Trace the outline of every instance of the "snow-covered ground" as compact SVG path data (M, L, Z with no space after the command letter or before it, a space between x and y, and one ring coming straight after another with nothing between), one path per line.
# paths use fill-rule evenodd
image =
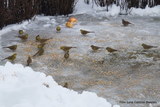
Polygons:
M85 13L90 14L94 16L106 17L110 16L114 17L113 16L115 17L118 16L120 12L124 13L122 12L125 10L121 10L120 7L121 6L117 6L114 4L108 7L109 11L107 13L106 11L106 7L102 7L95 5L97 4L90 3L89 5L84 3L84 1L83 0L79 0L75 8L75 12L74 10L73 15L74 13L77 14L81 14ZM136 16L134 15L139 16L160 16L160 5L158 6L156 6L151 8L147 6L146 7L145 9L136 8L132 8L127 11L130 14L128 15Z
M26 60L28 55L33 55L37 51L36 47L35 36L39 34L42 37L47 38L52 37L53 39L49 41L45 48L45 54L42 56L34 58L31 66L34 70L39 72L43 72L47 75L51 75L58 84L63 85L67 81L69 85L69 88L80 92L84 90L94 92L108 100L110 102L117 104L119 104L119 101L133 100L144 101L155 101L159 102L160 96L160 92L159 88L160 84L159 79L160 72L159 71L160 47L153 49L147 51L142 48L141 44L144 43L157 46L160 46L159 39L160 41L160 32L159 28L160 24L160 5L153 8L139 9L133 9L130 16L118 16L119 8L113 5L108 13L104 9L99 7L95 7L92 10L92 6L88 6L80 0L79 1L74 13L69 15L78 18L78 23L72 28L66 28L65 24L69 17L63 16L46 16L37 16L30 21L29 22L25 22L20 25L17 24L8 26L0 31L1 42L1 46L7 46L13 44L18 44L18 48L15 52L18 54L17 58L15 62L20 64L26 65ZM78 48L70 50L70 59L66 61L63 58L63 51L58 48L63 45L71 46L75 46ZM18 35L18 29L22 29L30 35L28 42L22 42L17 38L13 37ZM0 49L1 53L0 57L1 59L12 54L13 52L6 49ZM84 29L94 31L96 32L83 37L80 33L79 29ZM120 50L114 54L109 54L104 48L108 46ZM105 47L95 53L91 51L90 45L95 45ZM149 105L147 104L137 105L131 104L120 104L123 107L145 107ZM122 18L126 19L133 23L127 27L123 27L121 23ZM62 31L57 34L55 29L57 25L61 25ZM0 64L4 64L7 62L3 61ZM100 63L104 61L104 64Z
M51 76L47 76L43 73L33 71L32 69L28 67L24 67L20 64L16 64L14 65L8 62L4 66L0 66L0 107L51 107L118 107L120 106L116 105L113 106L104 99L99 97L95 94L90 92L85 91L81 94L72 90L70 90L59 85L53 80Z

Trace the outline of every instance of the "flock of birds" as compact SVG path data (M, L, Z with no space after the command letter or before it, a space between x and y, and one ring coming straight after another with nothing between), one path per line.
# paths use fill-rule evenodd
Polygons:
M32 62L32 57L39 56L43 55L44 53L44 47L47 43L48 39L49 40L53 38L41 38L38 34L35 38L36 42L39 42L38 46L37 44L38 51L32 56L28 56L27 62L27 66L29 66ZM61 46L60 49L64 51L64 58L67 59L69 58L70 54L69 55L70 49L75 48L77 47L67 46ZM28 36L27 32L25 35L23 30L19 30L19 36L15 36L21 39L23 41L27 41L28 37ZM12 62L16 59L17 54L15 52L14 54L3 59L2 60L2 61L7 59L8 60ZM80 33L83 35L87 35L89 33L96 33L92 31L83 30L85 29L80 29ZM157 46L153 46L149 45L143 43L142 46L145 49L157 48ZM15 51L17 49L17 45L14 45L5 47L2 48L7 48L13 51ZM106 47L106 49L109 53L113 53L119 50L115 49L114 49L110 47ZM101 48L102 48L104 47L94 46L96 45L92 45L90 46L93 51L95 52ZM129 24L133 24L131 23L130 22L123 19L122 18L122 22L123 26L128 26ZM61 31L61 27L59 26L57 26L56 29L57 32L60 32Z

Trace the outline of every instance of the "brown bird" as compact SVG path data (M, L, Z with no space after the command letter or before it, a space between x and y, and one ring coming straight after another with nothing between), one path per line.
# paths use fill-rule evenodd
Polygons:
M66 81L63 87L68 88L68 83Z
M143 43L142 46L145 50L146 49L157 48L157 46L153 46L149 45Z
M7 59L12 62L13 61L16 59L17 54L16 53L12 55L1 60L2 61Z
M130 22L123 19L122 18L122 23L124 26L128 26L129 24L133 24L131 23Z
M107 46L106 50L111 53L116 51L118 50L108 47Z
M33 57L37 55L41 56L42 54L43 56L44 50L43 48L40 48L37 53L36 52L34 56L33 54Z
M84 35L88 34L89 33L95 33L93 31L89 31L81 29L80 30L81 34Z
M69 51L66 51L64 55L64 58L67 60L69 57Z
M99 49L103 47L94 46L96 45L91 45L91 47L93 51L97 51Z
M19 34L21 35L25 32L23 30L19 30Z
M28 56L27 62L27 66L28 66L32 63L32 59L31 56Z
M13 46L3 47L4 48L8 48L13 51L15 51L17 49L17 45L11 45Z
M37 46L38 49L45 48L43 47L47 44L45 43L41 43L37 45Z
M66 52L67 51L68 51L72 48L77 48L75 47L66 46L62 46L59 48Z
M15 36L21 39L22 40L27 40L28 38L28 34L27 34L20 36Z

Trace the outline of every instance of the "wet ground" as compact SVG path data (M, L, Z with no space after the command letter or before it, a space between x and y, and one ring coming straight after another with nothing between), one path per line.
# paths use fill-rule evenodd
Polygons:
M14 30L5 34L1 36L1 47L6 46L14 44L18 44L18 48L15 52L5 49L1 49L1 59L14 53L18 53L16 61L14 62L19 63L26 65L27 55L34 55L37 51L37 42L35 42L35 36L39 34L42 38L48 38L52 37L45 47L45 51L44 55L40 56L34 57L31 66L35 71L43 72L48 75L52 75L54 79L59 83L57 84L64 85L65 81L69 84L68 88L81 92L84 90L88 91L95 92L100 96L106 98L110 102L115 104L119 104L123 107L149 107L149 104L143 103L139 104L135 104L119 103L120 101L124 102L129 101L153 101L160 102L160 47L148 50L144 50L141 45L143 43L149 44L151 45L160 46L160 29L159 31L160 23L160 17L130 17L120 16L116 18L111 17L107 18L98 18L90 15L82 14L73 16L78 19L78 23L72 28L66 28L65 23L68 18L61 16L55 17L41 18L37 18L31 23L26 26L25 31L30 35L28 41L24 42L19 39L14 37L18 35L18 31ZM64 45L69 46L74 46L78 48L71 49L70 53L70 57L67 61L63 58L64 52L59 47ZM85 36L81 35L79 31L80 28L90 30L96 32ZM127 27L123 27L121 23L122 18L126 19L132 22L133 24ZM95 45L105 47L95 52L91 51L90 45ZM111 47L117 49L118 51L112 54L107 52L105 49L107 47ZM55 30L55 26L59 25L62 27L62 31L58 34ZM160 106L157 104L153 104L154 107ZM4 64L6 62L4 61L0 63L0 64Z

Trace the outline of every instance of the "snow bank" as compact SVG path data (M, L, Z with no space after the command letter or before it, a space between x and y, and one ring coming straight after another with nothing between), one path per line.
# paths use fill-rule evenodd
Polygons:
M147 6L145 9L135 8L134 7L131 13L132 15L145 16L160 16L160 5L158 6L156 6L151 8Z
M115 5L109 6L108 9L109 10L107 13L106 8L107 7L101 7L91 3L89 5L83 2L85 1L81 0L78 0L77 4L75 8L74 14L81 14L85 13L94 15L103 16L103 17L106 16L118 16L120 12L120 7ZM145 9L137 8L133 8L130 13L131 15L146 16L160 16L160 5L156 6L151 8L147 6Z
M120 11L120 7L119 7L115 5L109 6L109 10L107 13L106 8L107 7L101 7L91 3L89 5L85 3L84 2L83 0L79 0L77 3L74 11L73 14L81 14L85 13L94 15L97 14L101 16L114 16L118 15Z
M47 76L43 73L38 72L34 72L30 67L24 67L20 64L16 64L14 65L8 62L4 66L0 66L0 107L111 107L111 104L106 101L105 99L98 97L95 93L87 92L83 92L82 94L78 94L77 92L64 88L60 86L53 80L51 76ZM48 84L50 88L48 88L43 84ZM117 105L113 106L116 107L120 107Z
M88 13L89 11L89 13L93 12L93 9L91 5L89 5L85 4L83 0L78 0L77 5L76 3L75 9L73 13L78 14Z

